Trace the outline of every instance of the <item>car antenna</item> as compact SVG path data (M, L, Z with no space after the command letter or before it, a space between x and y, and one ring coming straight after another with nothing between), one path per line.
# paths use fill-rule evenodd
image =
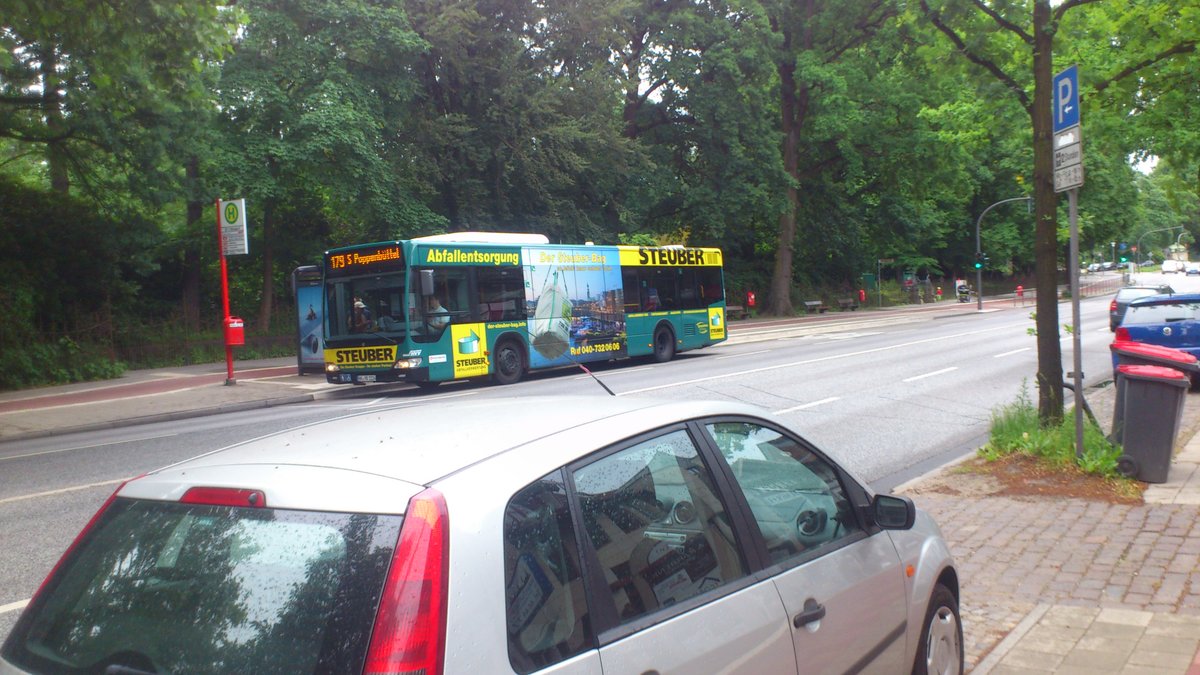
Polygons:
M580 362L571 359L573 363L590 376L608 393L612 396L616 397L617 395L609 388L594 374Z

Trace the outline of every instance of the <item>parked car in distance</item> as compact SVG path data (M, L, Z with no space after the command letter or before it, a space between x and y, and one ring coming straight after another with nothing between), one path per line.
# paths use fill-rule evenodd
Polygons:
M434 402L409 408L366 412L259 438L145 474L120 486L78 537L28 604L0 651L0 672L144 673L153 672L553 673L557 674L876 672L962 673L964 659L957 570L936 524L907 498L874 494L830 457L758 408L727 402L659 401L597 396Z
M1185 274L1189 276L1194 275L1200 275L1200 262L1189 262L1185 264Z
M1166 296L1153 296L1136 299L1130 303L1115 336L1115 340L1139 342L1178 349L1200 358L1200 321L1197 316L1200 311L1200 294L1189 293ZM1200 378L1193 376L1192 387L1200 386ZM1114 355L1114 369L1117 364Z
M1185 271L1185 263L1182 261L1170 259L1162 261L1161 272L1167 274L1181 272Z
M1110 325L1110 330L1115 331L1120 324L1129 304L1135 299L1162 294L1170 294L1175 293L1170 285L1160 285L1158 286L1128 286L1119 289L1110 303L1109 309Z

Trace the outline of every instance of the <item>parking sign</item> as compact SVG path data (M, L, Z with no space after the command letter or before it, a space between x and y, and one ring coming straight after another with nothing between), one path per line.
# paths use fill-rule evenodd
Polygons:
M1056 75L1053 79L1053 130L1056 134L1061 131L1080 124L1080 117L1078 91L1078 77L1077 66L1071 66Z

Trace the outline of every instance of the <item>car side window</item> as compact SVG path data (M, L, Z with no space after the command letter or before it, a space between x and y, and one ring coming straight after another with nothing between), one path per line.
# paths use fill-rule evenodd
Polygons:
M746 566L734 537L725 505L720 500L711 471L703 462L690 436L681 429L606 456L572 473L585 531L597 554L620 620L626 622L700 595L746 574Z
M554 472L525 487L510 500L505 510L503 522L503 539L508 647L510 664L516 672L524 674L554 664L595 646L588 613L577 542L561 473Z
M843 486L833 466L792 439L770 428L748 422L719 422L706 425L744 494L753 515L765 540L772 563L783 562L792 557L832 545L850 535L861 530Z

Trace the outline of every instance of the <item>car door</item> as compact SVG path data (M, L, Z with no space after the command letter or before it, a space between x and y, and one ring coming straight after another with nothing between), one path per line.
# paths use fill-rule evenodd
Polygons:
M849 492L850 479L824 457L792 437L758 420L734 419L703 424L726 464L733 481L740 487L765 549L767 569L786 607L799 672L906 672L905 640L907 625L906 581L897 551L886 533L864 524L852 499L862 500L861 488Z
M621 675L647 673L795 673L795 657L781 598L770 581L751 577L738 535L710 467L705 464L690 433L682 425L640 439L570 467L572 489L590 575L593 620L598 627L602 671Z

